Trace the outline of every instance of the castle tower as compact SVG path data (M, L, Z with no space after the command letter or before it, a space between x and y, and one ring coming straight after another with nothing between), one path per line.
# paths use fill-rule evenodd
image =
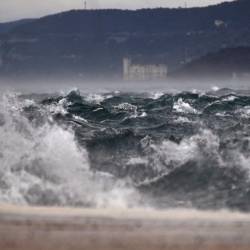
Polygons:
M125 80L129 80L130 78L130 72L131 60L128 58L124 58L123 61L123 79Z
M0 69L3 65L3 50L1 42L0 43Z
M128 81L149 81L153 80L155 81L159 80L161 81L166 79L167 77L168 70L167 65L161 64L136 64L132 63L132 60L128 58L123 58L123 80Z

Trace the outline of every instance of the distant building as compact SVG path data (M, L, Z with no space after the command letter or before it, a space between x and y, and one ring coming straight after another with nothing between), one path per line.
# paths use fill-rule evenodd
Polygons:
M140 81L159 80L165 80L167 77L168 70L166 65L162 64L157 64L159 65L153 64L133 64L130 58L124 58L123 61L123 79L127 81Z
M0 69L3 65L3 60L0 52Z
M0 69L3 65L3 52L2 43L0 40Z

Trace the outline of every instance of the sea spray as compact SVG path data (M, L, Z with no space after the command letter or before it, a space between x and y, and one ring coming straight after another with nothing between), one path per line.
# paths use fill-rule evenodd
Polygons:
M52 116L59 113L65 114L61 100L56 108L54 103L49 108L49 114L39 109L37 104L33 112L40 112L47 115L47 119L42 119L42 123L38 124L30 120L24 115L24 109L35 105L34 101L20 99L18 95L9 93L2 96L0 106L1 117L0 136L1 140L0 147L0 198L1 202L5 202L21 204L44 205L91 206L95 207L116 206L126 206L130 203L126 200L134 192L121 182L117 181L110 174L90 171L88 153L85 148L78 145L75 139L74 133L70 127L62 126L52 121Z
M250 211L250 181L249 177L250 147L250 131L248 110L250 105L250 97L247 92L217 89L206 93L197 91L170 93L125 93L121 92L82 94L78 89L64 94L33 94L27 95L8 93L2 94L0 105L0 133L1 139L0 150L0 200L4 202L33 205L49 205L91 207L136 207L140 206L168 208L174 207L212 209L230 208Z

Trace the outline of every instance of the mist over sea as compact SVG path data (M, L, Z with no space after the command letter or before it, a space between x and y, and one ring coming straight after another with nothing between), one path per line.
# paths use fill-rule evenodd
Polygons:
M123 82L74 84L65 83L57 84L41 83L37 84L25 84L21 83L1 85L0 106L0 203L6 203L28 205L104 208L110 207L127 208L141 207L162 208L232 209L250 211L250 179L249 175L250 151L250 92L247 88L247 83L230 82L226 84L231 88L222 88L224 83L217 82L197 83L191 82L185 83L127 83Z

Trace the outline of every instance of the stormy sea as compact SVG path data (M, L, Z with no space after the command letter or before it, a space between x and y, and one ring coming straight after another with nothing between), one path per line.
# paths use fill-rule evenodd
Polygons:
M26 94L7 91L0 93L0 203L39 206L60 206L97 208L116 207L146 207L162 209L172 208L217 209L230 209L250 212L250 92L219 88L208 91L144 92L139 93L114 91L102 93L84 93L77 89L71 91L51 94Z

